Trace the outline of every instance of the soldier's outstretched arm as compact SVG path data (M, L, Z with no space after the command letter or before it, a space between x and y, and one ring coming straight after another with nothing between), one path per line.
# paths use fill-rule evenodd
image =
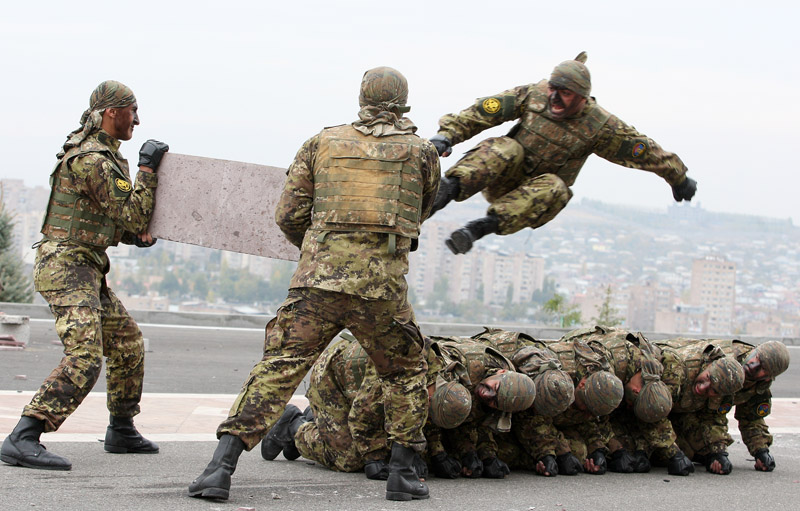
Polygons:
M314 156L318 147L318 135L305 142L298 152L294 160L287 170L287 178L275 212L276 223L289 241L300 249L306 230L311 226L314 187L313 172Z

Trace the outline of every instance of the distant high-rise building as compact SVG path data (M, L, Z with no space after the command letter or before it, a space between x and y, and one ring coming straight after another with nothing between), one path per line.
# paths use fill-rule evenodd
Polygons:
M693 261L690 297L690 305L697 307L703 307L708 317L706 334L725 335L730 335L733 330L735 295L736 267L734 263L721 256L707 256Z
M629 292L626 322L630 329L649 332L655 331L656 311L669 311L673 309L675 298L675 292L670 288L655 282L649 281L643 285L630 286Z

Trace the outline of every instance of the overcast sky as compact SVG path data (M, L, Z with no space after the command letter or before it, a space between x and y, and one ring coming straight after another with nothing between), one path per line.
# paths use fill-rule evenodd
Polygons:
M104 79L117 79L135 90L142 124L121 152L135 163L140 144L149 137L168 142L173 152L287 167L301 143L323 127L356 120L359 81L366 69L384 64L399 69L409 79L411 113L422 137L435 135L439 116L468 107L474 99L545 78L556 64L587 50L595 97L601 105L681 157L699 184L694 202L709 210L788 218L800 226L800 165L797 157L800 111L796 97L800 79L798 64L800 6L792 1L749 2L731 1L575 1L571 2L409 1L402 2L301 0L280 5L270 1L202 1L73 2L47 1L7 3L0 18L0 120L1 178L22 178L28 186L45 185L65 135L76 127L93 88ZM667 183L648 173L618 167L592 155L573 188L576 199L587 197L613 203L664 209L673 201ZM456 146L454 155L441 161L445 169L483 137L505 133L511 123Z

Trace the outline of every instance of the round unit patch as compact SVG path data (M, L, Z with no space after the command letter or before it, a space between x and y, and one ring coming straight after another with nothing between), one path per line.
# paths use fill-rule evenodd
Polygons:
M765 402L760 404L759 404L756 409L756 414L760 417L764 417L770 414L770 404L769 402Z
M122 192L126 193L131 191L132 189L132 185L127 181L121 178L116 178L115 180L115 184L118 189Z
M490 114L494 114L500 111L502 105L500 101L496 98L486 98L482 103L482 107L486 113Z
M721 414L726 414L731 410L732 406L732 404L728 403L724 403L719 406L717 411Z
M646 144L642 142L637 142L633 147L631 153L633 157L638 157L644 154L647 149L647 145Z

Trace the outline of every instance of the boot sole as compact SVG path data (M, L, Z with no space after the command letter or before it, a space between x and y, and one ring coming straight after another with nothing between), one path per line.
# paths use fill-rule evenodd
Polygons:
M36 465L24 462L24 461L5 455L0 455L0 461L1 461L10 465L19 466L27 468L45 470L63 471L67 471L71 470L72 466L52 466Z
M157 454L160 450L138 450L120 446L116 446L104 445L104 450L107 452L117 454L138 454L136 453L145 454Z
M394 492L386 491L386 500L399 501L424 500L429 498L429 493L423 496L402 492Z
M228 500L230 491L223 488L206 488L201 490L193 492L189 490L188 495L191 497L198 498L202 498L224 500Z

